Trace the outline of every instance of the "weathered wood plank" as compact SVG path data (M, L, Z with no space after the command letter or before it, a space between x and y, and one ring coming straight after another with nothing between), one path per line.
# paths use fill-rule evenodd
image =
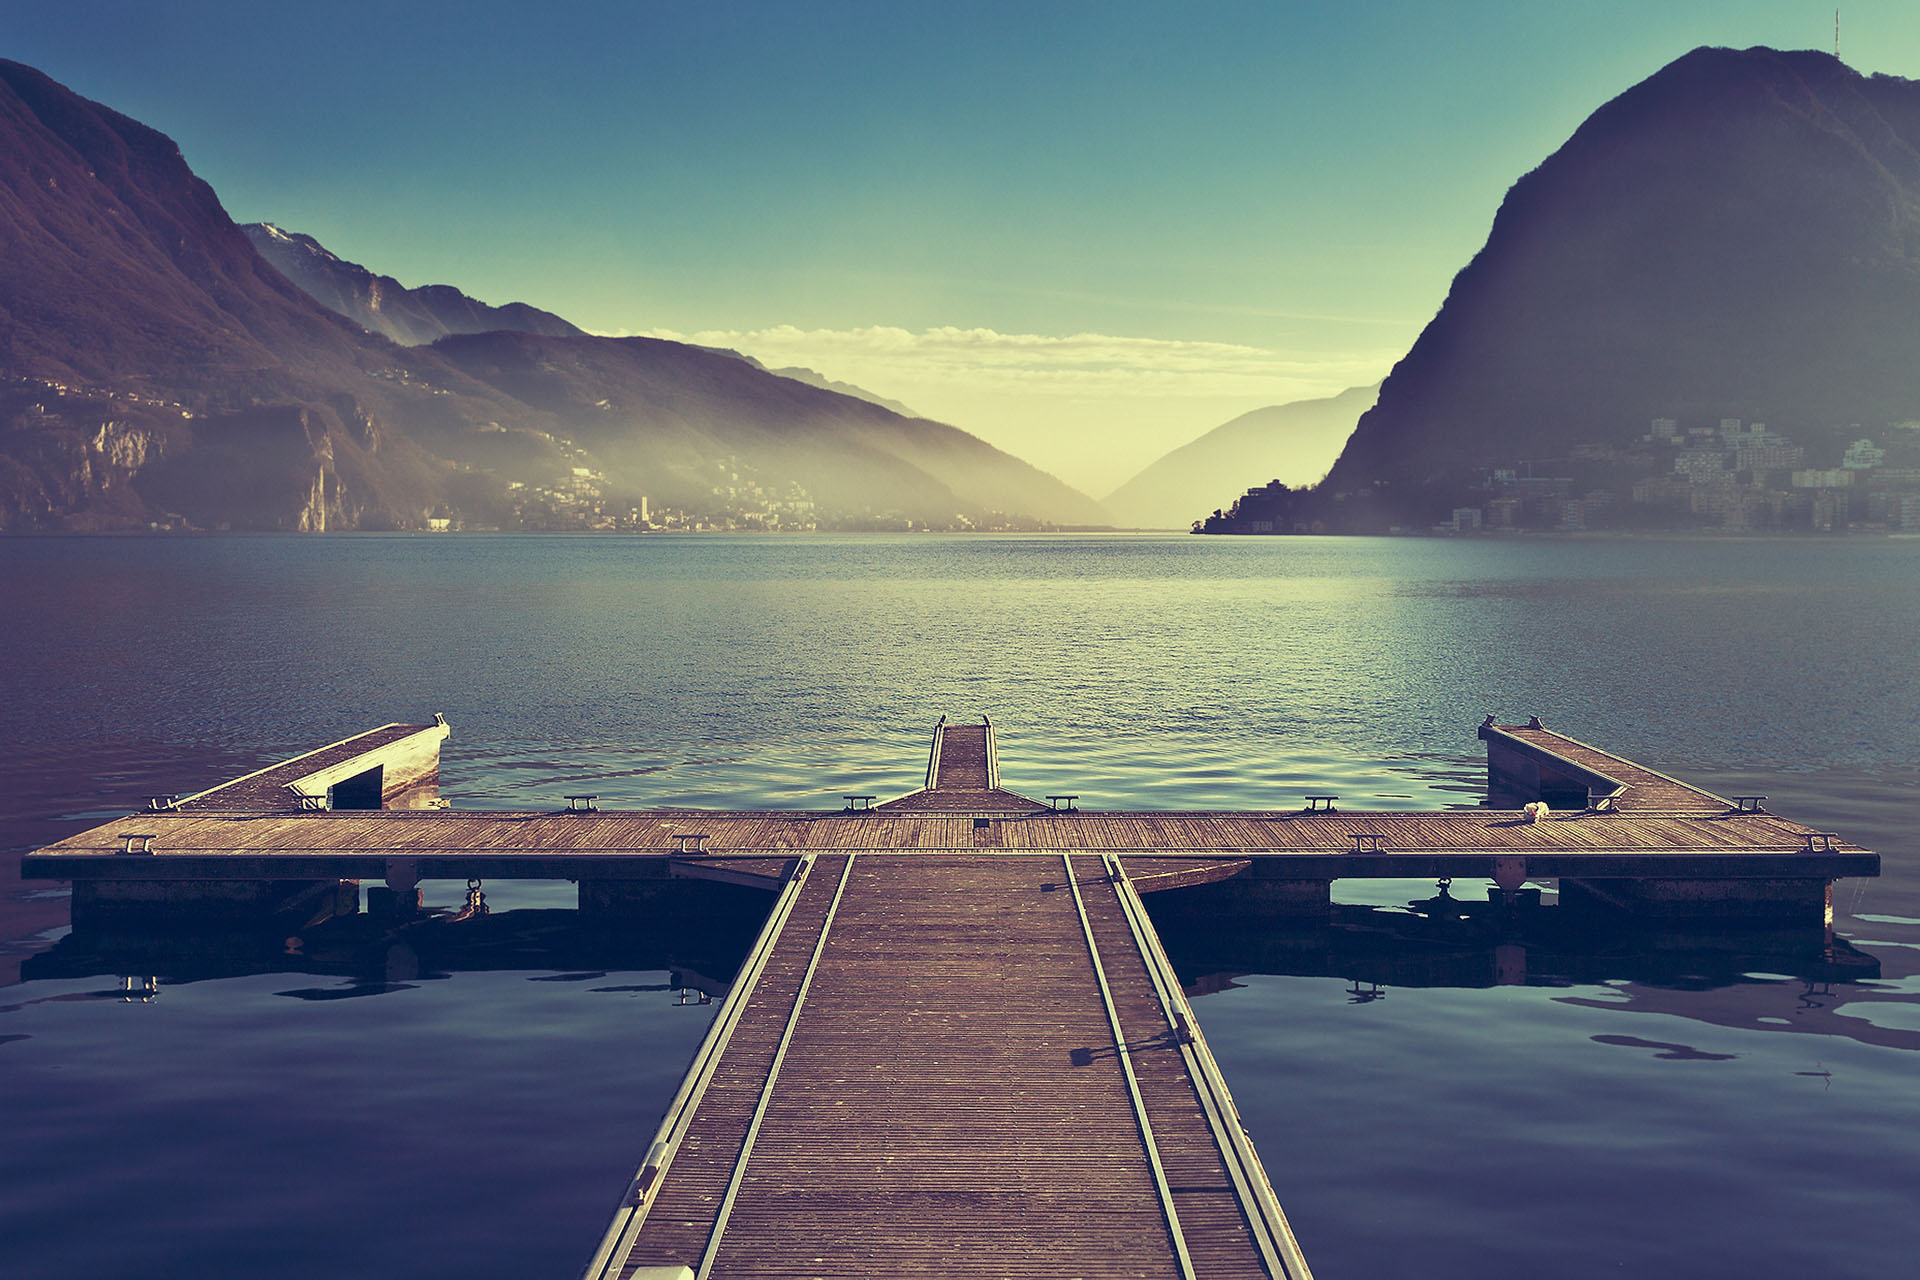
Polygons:
M993 1273L1044 1277L1177 1275L1173 1237L1142 1153L1142 1127L1131 1106L1073 894L1061 859L961 855L858 855L717 1245L708 1238L750 1111L764 1084L769 1045L790 1011L793 959L813 945L805 925L822 915L819 869L777 950L744 1017L696 1129L703 1140L677 1153L620 1274L645 1266L692 1265L712 1249L714 1277L954 1275L991 1256ZM1225 1195L1228 1208L1194 1205L1200 1277L1266 1276L1178 1053L1130 1049L1180 1197ZM1090 919L1128 1036L1165 1035L1168 1024L1149 983L1140 950L1093 858L1083 860Z

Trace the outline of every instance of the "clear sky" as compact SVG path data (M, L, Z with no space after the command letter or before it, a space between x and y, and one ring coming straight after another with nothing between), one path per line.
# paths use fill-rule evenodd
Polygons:
M1833 48L1834 6L1797 0L1504 3L916 3L490 3L61 2L0 4L0 52L170 134L238 220L272 220L407 284L451 283L489 302L530 301L597 332L690 337L855 382L964 427L1101 496L1151 459L1243 411L1375 381L1403 354L1485 236L1503 193L1603 102L1697 45ZM1841 54L1856 69L1920 78L1920 4L1843 3Z

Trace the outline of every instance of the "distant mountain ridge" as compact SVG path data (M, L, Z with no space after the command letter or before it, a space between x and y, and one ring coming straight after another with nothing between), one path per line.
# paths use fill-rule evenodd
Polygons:
M812 369L798 366L785 366L768 370L774 374L823 389L865 400L905 417L919 418L924 416L900 401L883 396L851 383L833 379Z
M266 260L317 302L373 333L381 334L404 346L427 345L449 335L500 331L584 338L588 332L553 313L517 301L493 307L447 284L407 287L396 280L338 256L309 234L290 231L268 222L246 224L241 228ZM772 374L871 402L906 417L923 417L902 403L800 366L772 368L752 356L727 348L709 348Z
M507 330L558 336L584 336L584 331L559 316L517 301L500 306L487 305L446 284L407 288L394 279L338 257L309 235L285 230L267 221L241 227L256 249L273 266L315 300L371 332L381 334L404 346L423 345L452 334Z
M1295 488L1311 485L1324 477L1349 438L1360 415L1374 404L1379 384L1348 389L1335 396L1266 407L1245 413L1163 456L1103 499L1103 504L1123 526L1184 529L1209 510L1227 506L1245 488L1277 479Z
M1790 431L1817 424L1894 422L1920 416L1920 84L1896 76L1861 76L1827 53L1695 49L1598 109L1566 143L1508 191L1485 245L1456 277L1443 307L1388 377L1320 491L1326 501L1347 497L1345 526L1444 518L1448 492L1481 468L1563 456L1581 443L1630 441L1660 415L1709 424L1722 417L1762 420Z
M330 311L266 261L165 135L71 92L29 66L0 64L0 271L0 529L145 527L420 528L432 521L576 528L649 499L695 512L768 507L772 497L826 525L1106 523L1099 506L1052 477L963 433L677 343L538 333L445 334L430 346L405 346Z
M904 417L877 405L777 375L722 353L657 339L587 337L565 340L498 331L445 337L428 350L452 367L540 412L555 433L579 445L612 474L649 476L666 493L691 493L708 483L717 461L743 462L761 475L801 484L818 504L840 512L931 510L937 512L1048 511L1062 524L1106 524L1110 518L1095 502L1033 467L952 426ZM647 431L630 430L636 416L645 417Z
M735 349L723 347L705 347L704 349L742 361L756 368L812 386L865 400L906 417L915 418L923 416L902 403L867 390L854 384L834 380L810 368L795 366L772 368L760 360Z

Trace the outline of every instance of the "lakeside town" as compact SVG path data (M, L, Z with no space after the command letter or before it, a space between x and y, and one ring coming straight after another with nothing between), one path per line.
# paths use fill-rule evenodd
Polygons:
M1713 424L1684 426L1674 417L1659 417L1630 445L1596 442L1576 445L1565 458L1516 459L1481 469L1474 482L1458 488L1445 518L1425 527L1395 526L1391 533L1444 535L1608 531L1708 531L1732 534L1781 533L1920 532L1920 420L1891 424L1870 435L1858 423L1797 438L1761 423L1726 417ZM1364 500L1365 494L1312 495L1277 482L1249 489L1230 506L1194 523L1196 533L1269 534L1331 532L1327 504Z

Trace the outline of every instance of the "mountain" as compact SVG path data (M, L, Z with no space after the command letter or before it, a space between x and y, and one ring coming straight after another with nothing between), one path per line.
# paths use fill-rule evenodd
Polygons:
M795 366L788 366L769 370L776 375L820 388L867 401L905 417L919 417L923 416L903 403L867 390L854 384L832 379L810 368Z
M1361 414L1374 404L1379 386L1350 388L1333 397L1295 402L1254 410L1240 416L1158 459L1105 498L1102 504L1124 525L1145 528L1187 528L1200 513L1227 505L1245 486L1275 479L1298 489L1320 480L1339 455Z
M864 512L897 511L937 520L957 513L1048 513L1048 519L1069 524L1110 524L1100 505L1043 472L952 426L906 417L877 405L789 379L725 353L645 337L557 339L509 331L444 337L429 351L457 371L538 411L554 431L588 453L616 483L630 487L644 478L650 493L690 510L711 501L718 473L752 472L756 483L799 484L837 522L858 523Z
M1100 523L1092 500L964 433L677 343L529 333L448 334L429 346L402 346L327 309L267 262L165 135L69 91L34 69L0 62L0 310L0 529L149 527L420 528L431 518L473 525L568 527L609 523L645 496L715 520L772 523L771 507L831 525Z
M396 429L409 422L506 413L484 390L461 381L408 386L399 349L367 335L318 305L263 261L166 136L69 91L30 67L0 63L0 278L0 527L124 527L197 511L206 522L313 528L401 523L433 494L443 463L430 458Z
M409 288L364 266L339 257L310 235L288 231L266 221L241 227L260 255L310 297L370 332L381 334L403 346L427 345L445 336L505 330L550 336L586 337L586 332L558 315L518 302L492 307L446 284ZM725 348L708 348L779 376L876 404L909 418L921 416L904 404L800 366L772 369L753 357Z
M556 315L519 302L498 306L487 305L446 284L407 288L398 281L336 256L312 237L264 222L247 224L241 228L261 256L316 301L370 331L386 336L404 347L425 344L451 334L509 330L557 336L583 336L583 331Z
M287 370L286 351L300 354L290 373L332 376L384 359L262 261L205 184L192 174L170 138L77 96L30 68L0 61L0 133L9 162L0 172L0 356L8 367L71 380L137 384L163 370L168 383L196 389L226 386L266 370Z
M903 403L874 393L854 384L834 380L812 369L798 366L772 368L755 358L732 348L708 347L706 349L744 362L756 368L815 387L864 400L890 410L904 417L914 418L923 416Z
M1485 245L1458 275L1440 311L1387 379L1320 491L1328 503L1363 494L1374 500L1344 510L1419 522L1444 516L1448 491L1478 468L1567 455L1578 444L1616 445L1637 438L1656 416L1709 426L1722 417L1756 418L1786 430L1848 422L1883 423L1920 417L1920 84L1896 77L1859 75L1827 53L1696 49L1601 107L1554 153L1507 192Z

